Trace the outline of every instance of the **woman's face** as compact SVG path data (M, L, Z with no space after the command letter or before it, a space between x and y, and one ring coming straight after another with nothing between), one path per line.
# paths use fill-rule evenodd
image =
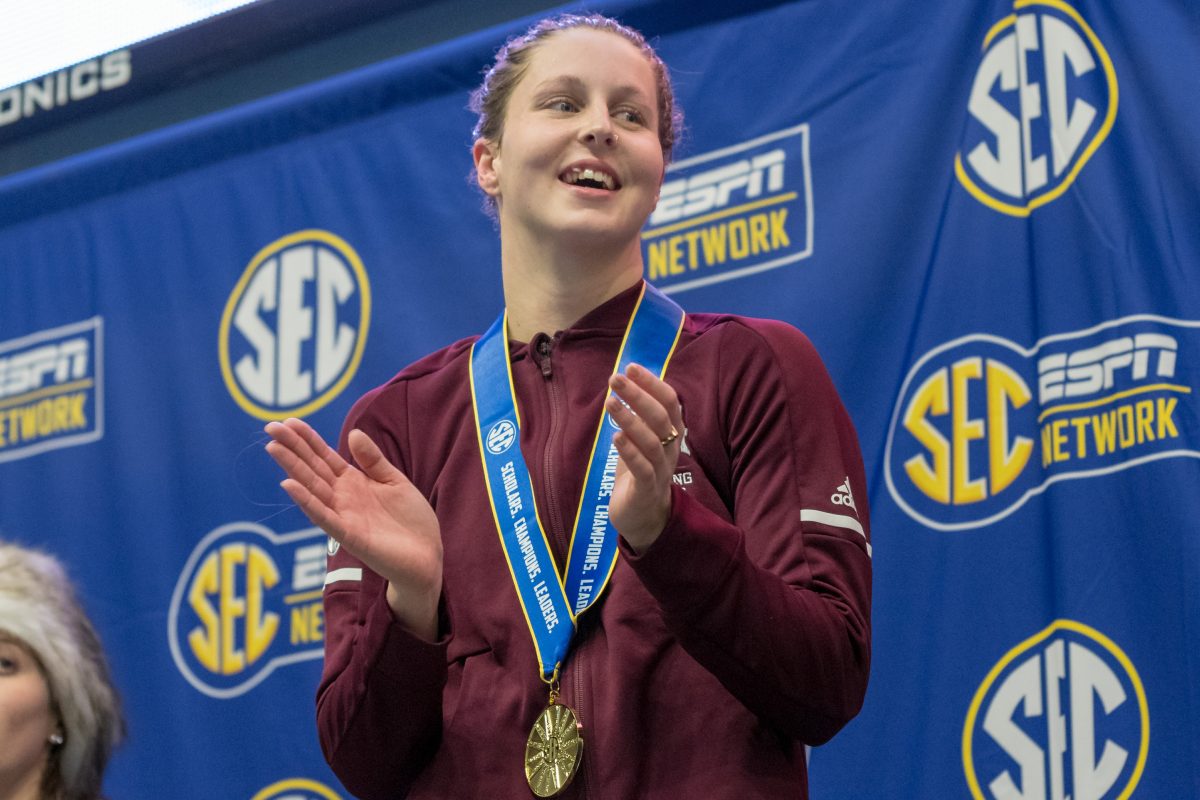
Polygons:
M49 754L49 737L57 730L57 721L52 709L49 688L36 659L28 648L18 640L0 630L0 785L10 787L39 785Z
M498 201L502 235L518 227L537 237L558 235L578 240L579 244L607 242L624 246L634 242L657 201L665 164L658 136L657 85L652 67L637 47L617 34L585 28L574 28L554 33L533 47L523 75L508 100L500 143L477 141L475 153L480 185Z

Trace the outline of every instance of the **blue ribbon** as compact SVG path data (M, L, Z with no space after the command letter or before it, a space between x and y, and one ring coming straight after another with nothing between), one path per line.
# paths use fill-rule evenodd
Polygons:
M507 317L505 312L473 346L470 363L472 398L482 462L494 519L507 562L538 657L543 680L552 681L563 662L575 629L576 617L592 605L602 593L616 565L617 535L607 516L619 457L612 440L618 427L609 414L602 411L587 468L568 555L565 581L559 576L544 529L539 518L531 480L520 446L520 424L508 350ZM622 372L634 362L662 377L682 331L684 313L678 305L645 282L631 317L613 371Z

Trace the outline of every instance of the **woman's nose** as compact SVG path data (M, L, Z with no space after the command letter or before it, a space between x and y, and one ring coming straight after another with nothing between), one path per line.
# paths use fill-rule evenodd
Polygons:
M585 143L612 146L616 144L618 137L613 127L611 118L606 114L592 114L581 129L581 138Z

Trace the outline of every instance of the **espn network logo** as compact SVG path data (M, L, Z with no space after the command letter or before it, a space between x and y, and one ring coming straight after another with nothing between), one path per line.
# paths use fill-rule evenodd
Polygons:
M673 163L667 172L658 203L642 234L647 277L666 292L681 291L772 269L806 258L812 253L812 192L809 159L809 125L802 124Z
M0 343L0 462L24 458L38 453L98 440L103 437L103 325L100 316Z
M324 633L322 593L326 575L327 542L320 528L309 528L281 535L253 522L230 523L210 532L196 546L177 580L168 616L169 645L176 666L193 687L212 698L226 699L242 695L264 680L278 666L322 657Z
M892 497L914 519L932 528L957 531L1000 521L1056 481L1097 477L1163 458L1200 457L1190 421L1195 418L1200 369L1194 355L1200 351L1200 322L1137 314L1103 323L1089 329L1046 337L1029 349L991 334L972 334L933 348L911 368L898 398L885 452L885 478Z
M772 194L782 191L784 187L784 165L786 161L786 152L778 148L747 159L743 159L681 179L664 182L659 201L648 223L655 226L730 206L736 192L741 193L746 201L760 197L765 191Z

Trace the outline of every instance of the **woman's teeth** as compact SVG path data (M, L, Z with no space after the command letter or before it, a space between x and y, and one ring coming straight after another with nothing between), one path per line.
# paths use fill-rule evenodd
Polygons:
M610 191L615 189L616 182L613 176L602 171L589 168L583 169L573 169L568 171L563 178L566 183L573 185L579 185L594 188L602 188Z

